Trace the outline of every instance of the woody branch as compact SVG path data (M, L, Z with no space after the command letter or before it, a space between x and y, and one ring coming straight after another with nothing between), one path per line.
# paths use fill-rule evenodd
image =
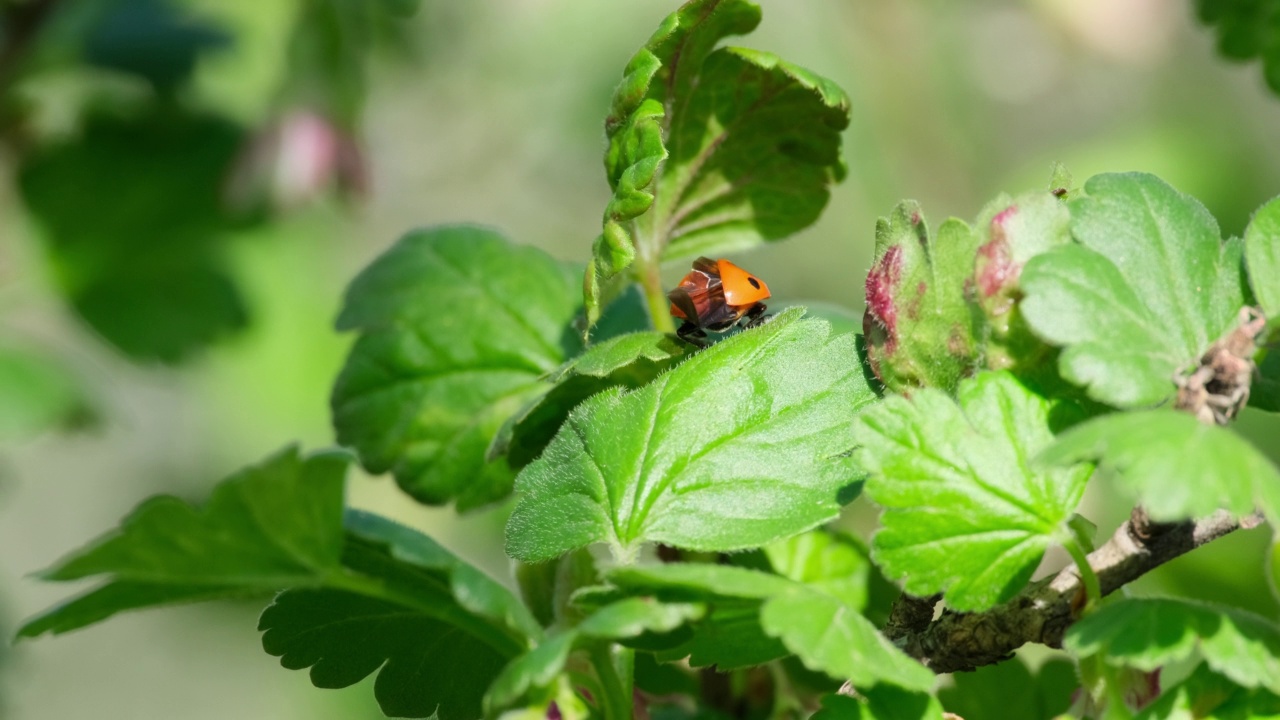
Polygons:
M1033 583L1010 602L982 613L963 613L946 610L934 621L933 610L939 597L923 598L900 595L884 629L886 636L937 673L966 671L1007 659L1014 650L1030 641L1060 648L1063 636L1083 603L1083 584L1076 567L1072 564L1056 574ZM1171 560L1238 529L1255 527L1263 521L1258 513L1239 519L1223 511L1194 522L1159 525L1148 524L1140 510L1118 528L1109 541L1088 556L1088 562L1098 576L1104 596Z

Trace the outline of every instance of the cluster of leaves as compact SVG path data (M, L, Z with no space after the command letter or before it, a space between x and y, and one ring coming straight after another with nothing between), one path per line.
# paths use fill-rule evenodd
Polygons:
M1214 27L1217 35L1219 52L1228 59L1243 62L1257 58L1262 62L1264 78L1273 92L1280 94L1280 3L1273 0L1195 0L1196 9L1201 22Z
M298 157L283 157L284 133L311 130L337 146L332 174L357 184L360 167L354 137L363 103L363 70L374 32L414 9L403 0L359 4L348 0L308 0L300 2L290 41L290 62L282 79L275 111L283 119L263 118L258 129L208 106L193 86L195 72L202 57L230 49L237 36L174 0L116 0L88 3L49 1L6 4L0 15L0 139L17 160L19 193L45 244L54 280L73 310L99 336L132 359L176 362L248 324L249 311L228 265L227 246L237 233L264 220L263 205L292 189L276 187L283 163L299 163ZM74 95L77 133L52 133L40 128L41 84L46 78L77 76L83 88ZM301 107L313 126L300 129L289 124Z
M847 122L848 103L831 83L767 54L717 45L756 26L760 10L746 0L692 0L668 18L627 67L607 121L606 171L614 192L579 297L576 268L475 225L413 231L353 280L337 326L359 334L331 396L336 436L370 473L390 473L413 499L468 509L515 497L506 531L519 597L418 532L343 506L342 479L351 455L287 450L226 480L200 510L170 497L145 502L114 531L45 572L53 581L103 576L100 586L27 622L21 636L69 631L132 608L275 592L260 622L265 649L324 688L348 686L376 672L375 696L386 714L403 717L631 717L636 707L665 716L941 718L944 706L973 720L1022 707L1030 718L1064 711L1075 675L1062 660L1032 671L1018 663L935 695L935 674L879 632L896 579L913 595L940 595L953 611L987 612L1023 592L1050 546L1066 547L1087 579L1090 538L1073 515L1091 476L1106 476L1158 520L1187 520L1221 508L1280 520L1280 472L1253 446L1205 417L1229 421L1244 402L1275 411L1275 397L1214 374L1218 361L1252 370L1264 318L1280 318L1280 200L1261 208L1243 239L1225 240L1202 205L1148 174L1099 175L1078 189L1060 172L1049 191L996 199L973 225L950 219L933 236L918 205L906 201L879 223L862 337L794 308L699 351L673 339L657 273L660 261L739 248L797 231L815 218L840 171L837 130ZM1175 663L1187 668L1145 712L1233 718L1280 703L1280 626L1236 610L1162 599L1101 603L1096 581L1064 643L1084 682L1080 711L1124 716L1130 681ZM885 511L871 544L826 526L863 491ZM1264 360L1259 387L1280 381Z

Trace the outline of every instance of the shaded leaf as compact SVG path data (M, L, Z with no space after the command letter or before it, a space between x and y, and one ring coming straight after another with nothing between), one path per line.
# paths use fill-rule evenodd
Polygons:
M524 698L534 689L548 689L562 672L572 650L593 641L635 638L646 633L665 633L701 616L705 610L700 605L663 603L641 598L626 598L601 608L584 619L582 623L549 638L508 665L493 684L485 700L487 710L490 714L511 707Z
M1090 398L1119 407L1141 407L1158 403L1174 395L1174 373L1198 359L1207 347L1233 327L1245 298L1239 270L1243 244L1237 240L1222 242L1216 221L1200 203L1151 175L1132 173L1094 176L1085 185L1086 196L1071 201L1071 233L1080 246L1064 246L1033 258L1023 270L1022 283L1026 296L1020 307L1031 328L1046 341L1064 347L1058 364L1063 377L1085 387Z
M613 194L605 210L603 232L594 243L592 260L587 266L584 282L584 297L588 329L598 319L602 297L602 284L629 267L637 254L633 237L624 224L646 213L653 205L659 168L668 155L666 137L674 114L683 114L683 105L696 80L704 58L726 36L749 33L760 21L760 9L746 0L691 0L664 19L647 43L629 61L613 97L604 128L609 142L604 159L606 175Z
M1050 403L1026 389L1008 373L984 373L959 385L957 402L938 389L915 391L910 398L894 396L859 416L855 431L862 444L857 456L869 473L867 492L884 509L882 528L873 539L873 557L889 577L905 579L904 591L921 596L944 591L947 604L958 610L982 610L1008 600L1026 584L1048 546L1069 537L1066 526L1083 492L1089 468L1035 469L1029 461L1053 440L1048 425Z
M594 321L601 283L630 265L636 253L635 242L650 245L644 255L667 260L712 255L791 235L814 222L829 199L828 186L844 177L845 168L840 157L841 131L849 124L849 100L835 83L768 53L738 48L714 48L726 36L751 32L760 20L760 9L746 0L693 0L671 15L629 64L605 125L610 141L604 165L615 195L605 211L604 231L596 243L585 283L589 321Z
M859 691L861 698L835 694L827 695L822 698L822 709L812 716L811 720L943 720L942 708L937 699L927 693L906 691L892 686L878 686L865 692Z
M400 717L479 718L482 698L503 667L541 636L541 630L527 610L509 591L426 536L379 516L353 511L347 514L349 536L342 563L352 573L331 579L323 589L291 589L279 595L260 617L264 651L279 657L287 669L311 668L311 682L321 688L347 687L378 671L374 694L385 715Z
M1185 718L1199 720L1257 720L1280 717L1280 696L1261 688L1250 689L1241 687L1228 679L1211 671L1206 665L1201 664L1185 680L1165 690L1159 699L1136 716L1137 720L1163 720L1173 718Z
M1064 647L1081 657L1101 653L1108 663L1148 671L1184 658L1198 650L1210 668L1245 687L1261 687L1280 694L1280 627L1273 622L1241 610L1176 599L1145 599L1127 598L1102 608L1071 626L1064 637Z
M232 38L226 31L207 22L188 16L185 7L180 8L170 0L117 0L105 4L108 8L89 30L84 40L83 57L89 64L138 75L162 92L170 92L191 77L200 54L229 46Z
M397 603L345 592L325 589L302 589L283 592L264 612L259 623L265 651L281 657L281 664L288 669L310 668L311 683L320 688L345 688L378 671L373 691L383 712L392 717L425 718L434 715L442 720L479 718L483 694L511 657L442 621Z
M19 631L19 637L33 637L46 632L61 633L100 621L121 611L156 605L248 595L265 595L287 587L319 585L338 568L342 544L343 482L349 458L343 453L323 453L304 457L292 447L234 475L216 487L204 507L195 508L172 496L159 496L146 501L121 522L121 527L42 572L43 579L65 581L100 575L109 576L104 585L68 603L59 605L28 621Z
M25 157L19 178L23 199L43 231L58 282L75 309L94 330L132 358L176 362L248 323L243 301L228 270L223 248L229 232L239 225L220 207L223 181L241 141L242 129L222 118L157 107L133 117L91 113L79 138L47 145Z
M1280 4L1272 0L1196 0L1196 6L1200 20L1215 29L1219 53L1230 60L1241 61L1259 59L1263 66L1263 76L1273 93L1280 94L1280 24Z
M362 332L335 384L331 405L339 441L356 449L365 468L373 473L392 472L401 488L420 501L434 505L455 501L460 509L469 509L501 498L509 492L514 472L503 462L485 462L485 450L504 420L541 389L541 380L581 347L569 326L578 308L572 270L536 249L513 246L494 231L472 226L447 226L410 233L366 268L350 285L337 327Z
M1175 520L1207 515L1221 507L1243 516L1260 507L1272 521L1280 517L1280 472L1257 448L1227 429L1198 422L1191 414L1170 410L1152 410L1112 414L1094 419L1063 434L1039 459L1043 462L1062 465L1088 461L1097 463L1099 473L1113 478L1122 490L1145 508L1154 520Z
M607 542L618 557L632 557L642 542L658 542L693 550L726 551L754 546L811 528L833 518L859 487L859 472L848 456L853 443L849 424L859 409L875 399L855 362L855 339L849 335L831 338L826 322L802 320L797 308L701 352L672 371L634 392L605 391L577 407L542 456L523 470L518 480L519 499L507 526L507 553L526 561L547 560L592 543Z
M997 664L980 667L975 671L952 674L953 686L939 691L938 696L945 708L966 720L1001 720L1014 717L1027 720L1049 720L1067 711L1072 702L1072 695L1080 686L1074 663L1059 659L1045 662L1033 673L1021 659L1015 658Z

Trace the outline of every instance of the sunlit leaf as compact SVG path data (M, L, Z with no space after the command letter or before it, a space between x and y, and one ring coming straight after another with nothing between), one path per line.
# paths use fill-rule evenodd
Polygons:
M536 249L513 246L494 231L472 226L447 226L410 233L366 268L351 284L337 327L361 333L335 385L332 405L339 442L355 447L365 468L373 473L392 472L401 488L422 502L437 504L455 501L462 510L499 499L509 492L514 474L504 461L485 462L486 449L502 423L541 388L541 380L579 350L581 344L569 326L579 307L573 270Z
M1063 465L1086 461L1098 463L1100 475L1111 477L1126 494L1142 504L1153 519L1174 520L1207 515L1220 507L1242 515L1260 507L1273 521L1280 517L1280 471L1257 448L1227 429L1202 423L1190 414L1168 409L1110 414L1070 429L1042 454L1041 461Z
M922 596L944 591L947 603L958 610L982 610L1008 600L1026 584L1048 546L1067 537L1066 525L1081 497L1089 473L1087 468L1037 469L1029 461L1053 440L1048 425L1051 404L1025 388L1008 373L985 373L960 385L957 402L940 390L924 389L907 397L893 396L859 416L856 432L862 445L857 457L869 473L866 492L885 509L881 529L873 539L873 556L888 576L905 579L905 591Z
M1021 310L1034 332L1049 342L1064 347L1058 364L1063 377L1086 388L1089 398L1119 407L1142 407L1159 403L1175 394L1174 373L1197 360L1209 345L1231 329L1245 300L1240 268L1243 245L1239 240L1222 241L1216 221L1200 203L1151 175L1132 173L1094 176L1085 185L1086 196L1071 201L1071 233L1079 245L1063 246L1033 258L1023 270Z
M802 310L792 309L757 328L716 344L640 389L627 393L610 390L595 396L576 408L541 457L522 471L517 483L519 499L507 526L507 553L526 561L547 560L592 543L607 543L619 557L633 556L642 542L659 542L686 549L720 551L747 548L802 531L834 518L842 504L855 496L861 476L848 455L852 447L851 422L859 409L875 400L857 363L853 336L830 337L826 322L801 320Z

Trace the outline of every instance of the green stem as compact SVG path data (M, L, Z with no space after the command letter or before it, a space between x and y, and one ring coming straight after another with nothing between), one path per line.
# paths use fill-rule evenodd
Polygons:
M1088 612L1100 602L1102 596L1099 579L1088 561L1087 555L1079 541L1074 536L1064 544L1076 564L1081 578L1085 586L1087 602L1084 612Z
M675 333L675 327L673 319L670 313L670 303L662 287L659 262L639 258L637 272L647 304L652 324L655 330L665 333Z
M617 663L615 665L615 654L608 643L595 643L590 650L590 658L599 678L603 697L598 698L605 720L631 720L633 707L632 689L634 662L634 651L623 648L616 648ZM620 668L624 671L619 673Z

